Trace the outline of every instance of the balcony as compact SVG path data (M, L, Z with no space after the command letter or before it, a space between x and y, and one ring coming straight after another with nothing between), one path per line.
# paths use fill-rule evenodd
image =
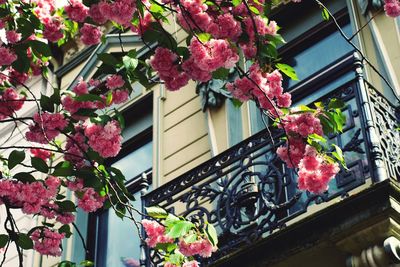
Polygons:
M245 250L249 251L254 245L274 237L277 241L276 234L288 229L294 222L307 219L311 214L310 209L321 211L320 203L346 200L353 192L370 184L374 185L390 179L397 180L400 175L400 133L395 129L399 123L399 118L394 104L387 99L363 78L361 63L356 55L349 54L322 71L305 80L291 89L295 103L308 104L317 101L329 102L330 98L339 98L347 104L343 111L348 119L342 134L329 136L329 142L334 143L341 147L344 153L348 170L343 169L329 185L329 191L321 196L299 191L296 187L296 175L294 171L285 167L274 152L282 144L278 139L283 133L276 129L265 129L217 156L147 194L142 198L145 206L160 206L179 215L202 222L206 220L214 225L219 233L219 250L210 258L202 261L204 265L222 265L230 256L239 254ZM146 250L146 266L161 266L161 260L154 251Z

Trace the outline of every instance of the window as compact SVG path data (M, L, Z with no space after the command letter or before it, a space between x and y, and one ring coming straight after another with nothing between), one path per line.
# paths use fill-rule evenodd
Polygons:
M312 1L303 1L300 3L292 3L290 7L284 7L278 11L273 19L276 20L281 28L280 33L288 43L279 48L279 53L282 58L282 62L290 65L295 68L299 81L291 80L284 76L283 85L284 89L290 91L293 87L310 78L314 75L334 62L352 52L353 48L343 38L332 21L323 21L321 14L321 9ZM328 8L334 15L345 34L351 37L353 30L345 0L329 1ZM253 134L265 128L260 112L254 103L250 103L250 112L251 130ZM301 103L309 102L309 98L304 98ZM335 82L343 82L342 76ZM266 117L264 121L269 120Z
M134 208L140 211L142 208L140 199L143 180L145 176L149 184L151 177L152 159L152 93L138 103L133 105L124 115L126 122L126 127L123 133L124 139L123 147L119 155L110 162L107 163L120 169L125 176L128 190L134 195L136 200L131 202ZM92 252L92 257L98 267L104 267L111 266L116 267L125 266L124 262L128 260L132 261L139 261L140 257L140 241L135 224L131 220L124 218L122 221L115 213L113 209L99 212L91 217L88 227L88 238ZM140 215L136 213L134 217L140 222Z

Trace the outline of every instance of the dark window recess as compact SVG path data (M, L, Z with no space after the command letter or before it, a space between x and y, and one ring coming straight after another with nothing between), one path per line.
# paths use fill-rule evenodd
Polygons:
M142 209L141 198L141 191L144 181L151 185L152 153L152 94L150 94L137 103L123 113L125 119L126 127L123 133L124 139L124 143L120 153L117 157L107 161L107 164L119 168L125 176L127 189L134 195L136 200L131 202L132 206L139 211ZM122 267L127 266L125 262L132 262L139 261L140 257L140 240L136 226L131 220L125 218L122 220L115 214L114 210L110 210L97 212L89 217L87 242L89 247L90 254L88 257L96 262L96 267L105 267L109 266ZM134 216L138 222L141 220L140 215L136 213Z

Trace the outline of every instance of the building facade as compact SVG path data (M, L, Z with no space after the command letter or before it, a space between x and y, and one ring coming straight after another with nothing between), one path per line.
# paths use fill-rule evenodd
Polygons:
M398 266L400 243L400 188L397 181L400 175L400 137L397 129L399 122L398 111L400 87L400 20L385 17L380 1L346 0L332 0L325 3L336 19L324 21L319 7L312 1L304 1L299 4L289 3L276 9L273 16L281 27L280 32L287 42L279 50L283 62L294 67L301 81L284 81L286 90L292 93L295 105L338 98L344 101L347 121L342 134L329 137L329 142L338 144L342 148L349 170L342 170L330 184L328 193L318 196L296 191L296 173L284 167L275 153L281 133L271 128L254 103L245 103L237 108L222 89L223 83L217 80L199 85L192 83L177 92L168 91L158 83L147 89L136 83L129 102L119 107L126 120L123 148L119 156L108 163L122 170L126 177L128 189L137 197L133 204L140 211L146 206L158 205L183 216L200 220L206 219L215 225L219 233L219 251L203 263L210 266L272 266L277 267L330 266ZM113 211L100 211L93 214L78 213L76 223L81 230L63 244L64 252L61 259L28 254L27 266L56 266L62 259L80 262L85 259L93 260L96 266L156 266L161 263L157 255L141 244L135 224L116 217ZM53 80L64 90L80 77L86 79L103 76L97 54L107 52L117 55L121 52L121 39L125 50L137 49L139 56L150 52L137 35L127 33L121 36L111 33L101 45L84 49L67 47L62 51L63 57L55 66ZM186 33L176 25L171 24L169 29L180 44L185 41ZM80 236L85 239L87 250L83 247ZM373 67L363 60L362 55L368 58ZM350 41L363 53L357 53Z

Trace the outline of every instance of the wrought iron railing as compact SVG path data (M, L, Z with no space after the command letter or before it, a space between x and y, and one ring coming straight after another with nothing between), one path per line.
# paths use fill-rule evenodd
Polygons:
M347 104L343 111L348 118L342 134L329 136L329 142L337 144L344 151L348 170L342 170L330 184L328 192L322 195L317 195L298 191L296 183L296 173L285 167L274 151L281 145L279 138L282 134L278 129L268 129L262 131L144 196L143 203L147 206L157 205L183 216L200 221L207 220L217 228L220 240L218 252L202 263L209 264L252 243L263 238L285 226L292 219L306 212L308 207L341 196L346 196L349 191L363 184L368 178L375 182L386 179L400 177L400 142L399 133L393 128L397 127L398 120L395 107L363 79L360 60L354 55L348 55L312 78L296 86L292 91L295 99L300 100L306 96L309 101L328 101L332 98L339 98ZM156 266L162 262L154 251L146 250L146 266Z

